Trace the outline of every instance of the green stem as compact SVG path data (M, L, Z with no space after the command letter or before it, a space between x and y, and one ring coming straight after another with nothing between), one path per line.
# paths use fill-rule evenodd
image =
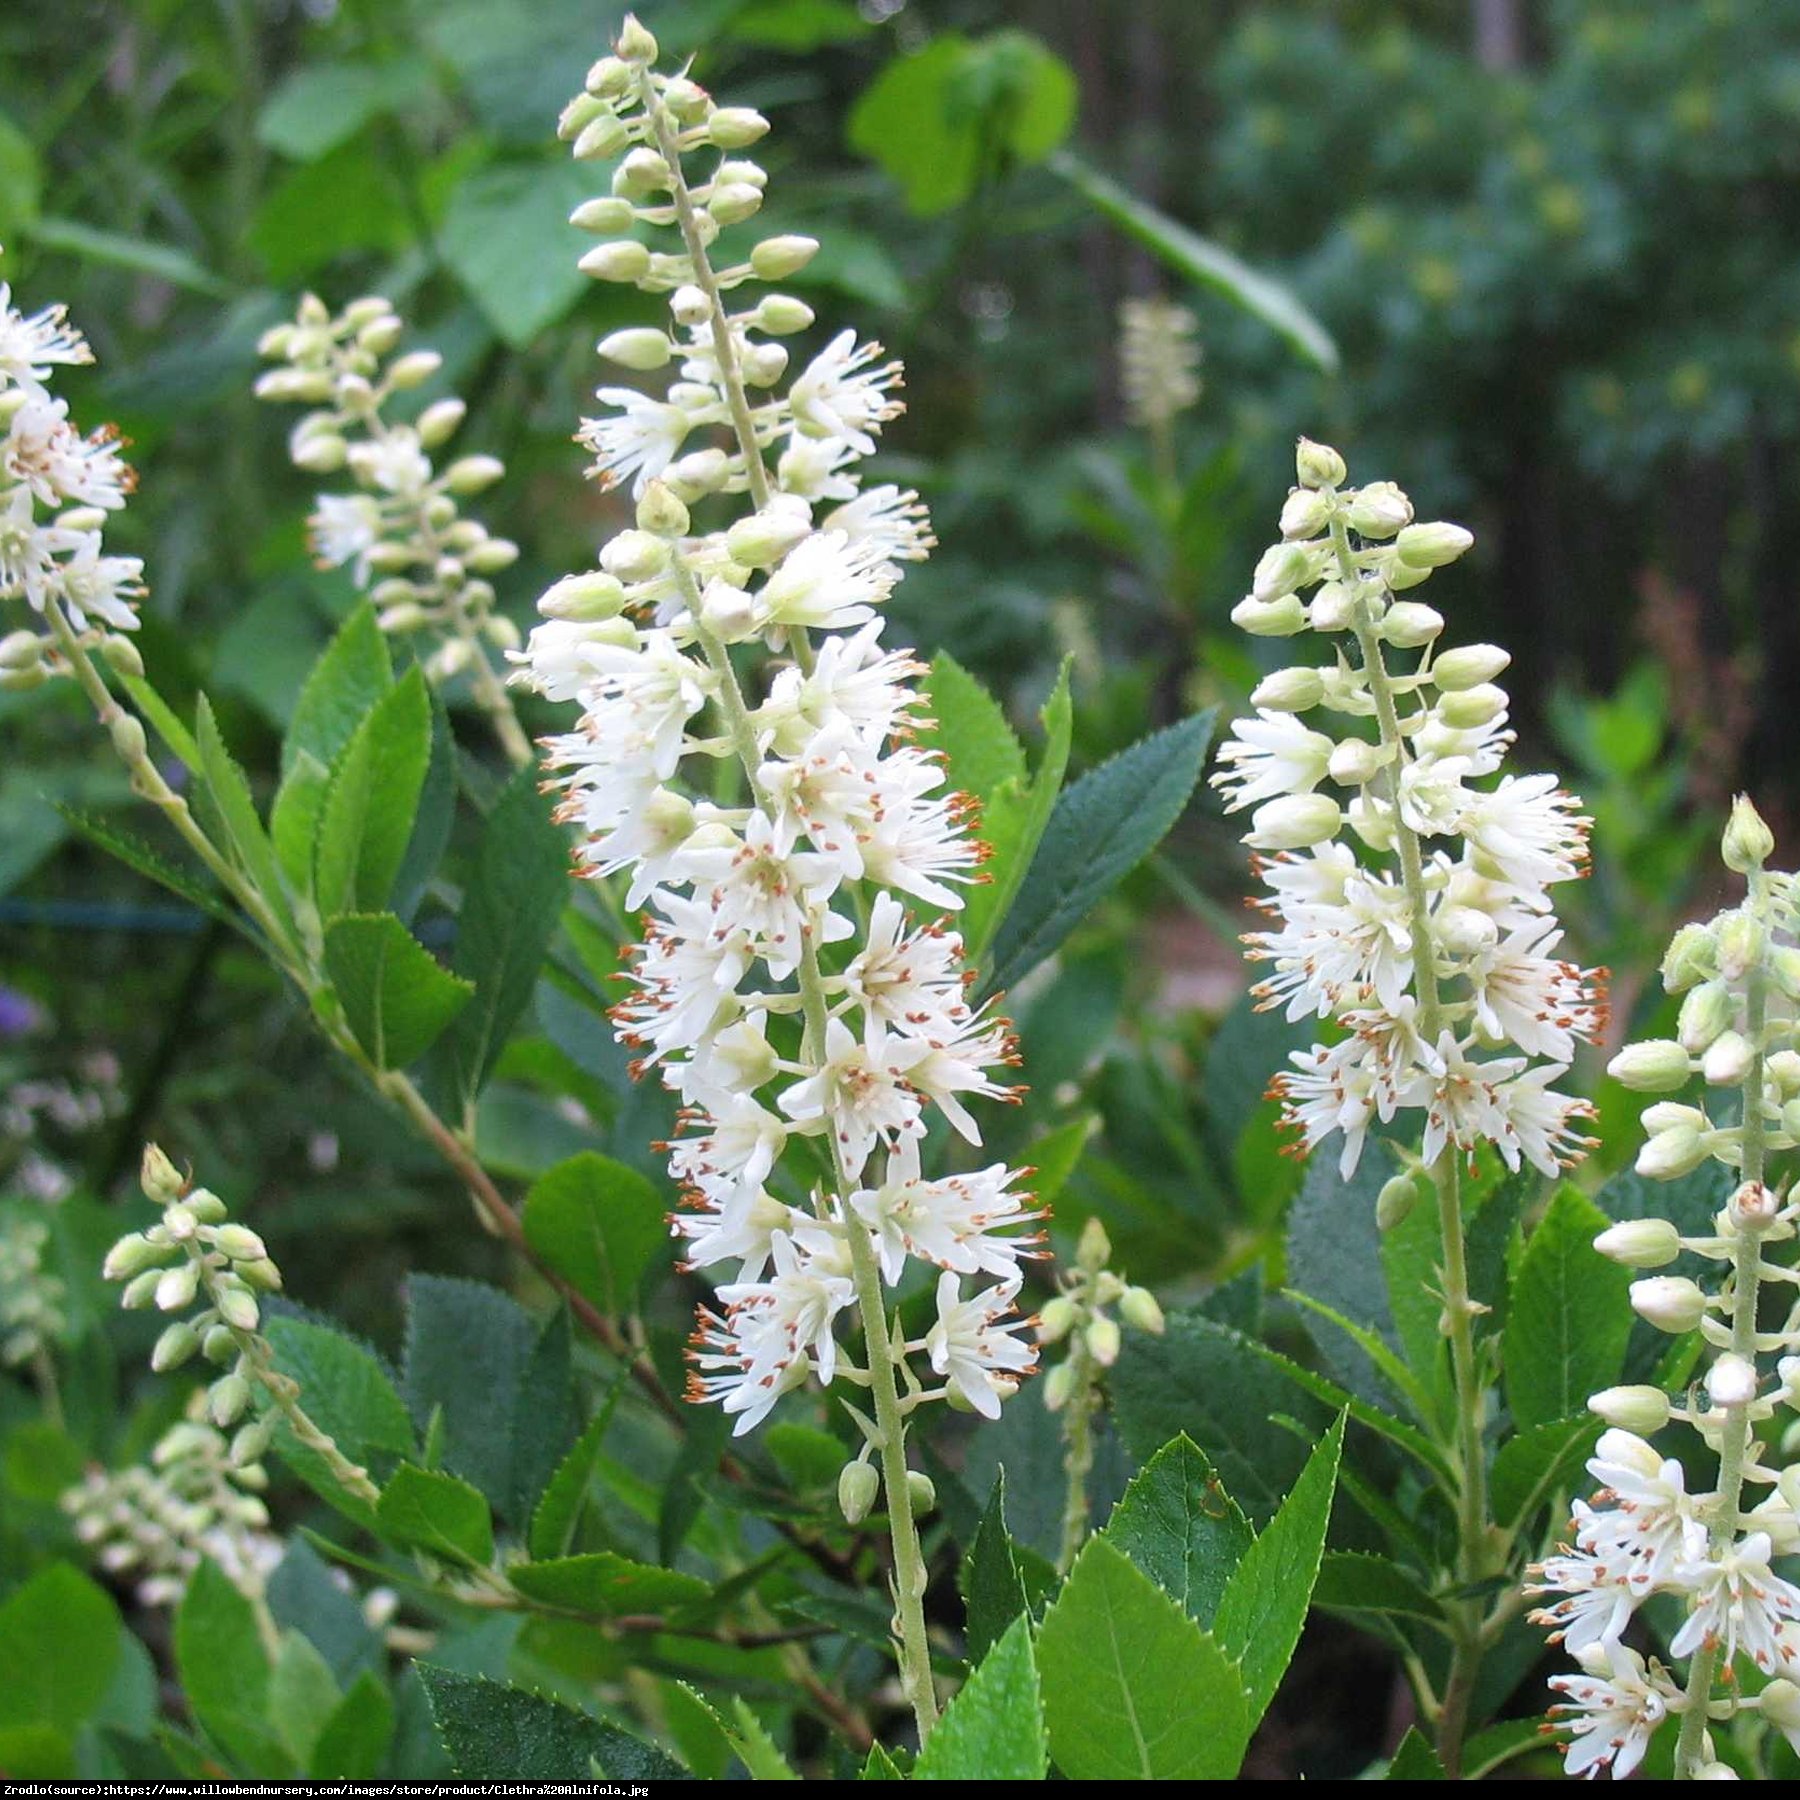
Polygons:
M1752 1054L1742 1087L1742 1182L1761 1184L1765 1173L1766 1133L1763 1109L1767 983L1763 958L1759 955L1745 975L1746 1031ZM1708 1557L1715 1561L1730 1553L1737 1536L1745 1468L1753 1436L1748 1403L1727 1408L1721 1441L1717 1496L1708 1521ZM1719 1669L1719 1646L1709 1642L1692 1659L1675 1759L1675 1779L1695 1780L1705 1762L1708 1710ZM1755 1367L1762 1242L1757 1231L1739 1227L1733 1259L1730 1351ZM1770 924L1767 879L1760 867L1749 873L1749 902L1765 932Z
M1432 1168L1442 1251L1441 1269L1444 1330L1449 1340L1456 1406L1458 1574L1465 1586L1478 1583L1489 1574L1490 1541L1483 1428L1486 1408L1473 1335L1474 1304L1469 1293L1458 1162L1454 1147L1447 1145ZM1422 1036L1434 1049L1445 1021L1435 962L1429 899L1419 838L1401 816L1401 774L1409 754L1379 636L1368 605L1359 597L1353 612L1353 626L1388 761L1381 777L1391 815L1413 940L1414 983ZM1458 1776L1470 1701L1483 1654L1479 1600L1459 1601L1452 1613L1455 1629L1452 1665L1437 1723L1437 1753L1452 1778ZM1333 517L1330 534L1343 580L1360 597L1365 587L1341 516Z
M1067 1479L1057 1571L1066 1577L1089 1532L1090 1512L1087 1484L1094 1462L1093 1422L1099 1399L1098 1381L1079 1325L1072 1333L1068 1363L1072 1371L1070 1390L1063 1412L1064 1466Z

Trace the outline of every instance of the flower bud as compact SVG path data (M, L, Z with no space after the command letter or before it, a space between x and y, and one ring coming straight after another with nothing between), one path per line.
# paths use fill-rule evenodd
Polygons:
M397 359L388 369L387 382L390 388L397 390L407 390L421 385L441 368L443 359L437 351L423 349L411 352Z
M706 126L708 139L717 147L728 150L742 149L760 140L770 130L769 121L753 109L746 107L720 107L713 112Z
M1382 746L1359 739L1347 739L1337 744L1331 752L1327 765L1327 771L1332 781L1344 787L1361 787L1373 780L1389 760Z
M589 623L615 619L623 609L626 597L623 585L615 576L599 571L564 577L554 584L538 601L538 610L545 617L559 620Z
M634 15L627 14L614 47L615 54L624 64L640 66L655 62L659 53L658 43L650 31L640 24Z
M1097 1316L1090 1319L1083 1332L1083 1340L1090 1356L1102 1368L1109 1368L1116 1362L1121 1348L1121 1333L1118 1323L1107 1316Z
M1785 1099L1800 1092L1800 1052L1790 1049L1775 1052L1766 1058L1764 1067L1766 1076L1774 1082Z
M1647 1436L1662 1428L1668 1421L1671 1409L1668 1397L1661 1389L1646 1384L1608 1388L1589 1397L1586 1407L1608 1425L1641 1436Z
M1774 850L1773 834L1747 795L1740 794L1736 798L1721 842L1721 854L1726 866L1741 875L1762 867Z
M1764 952L1764 965L1777 988L1790 999L1800 999L1800 949L1790 945L1777 945Z
M1076 1322L1078 1314L1075 1304L1068 1296L1058 1294L1048 1301L1038 1313L1036 1335L1040 1343L1051 1344L1064 1338Z
M592 63L583 84L588 94L605 99L621 98L631 87L634 78L631 66L618 56L605 56Z
M267 1451L272 1440L274 1429L274 1415L270 1414L241 1427L232 1440L228 1454L229 1460L234 1468L241 1469L258 1461Z
M1778 1678L1766 1684L1759 1697L1762 1717L1789 1738L1791 1744L1800 1738L1800 1687L1785 1678Z
M1290 492L1280 514L1279 529L1285 540L1307 539L1314 536L1328 525L1333 506L1327 495L1317 490L1298 488Z
M1325 693L1325 679L1316 667L1299 665L1275 671L1260 682L1251 694L1251 703L1255 708L1281 712L1304 712L1319 704Z
M847 1522L853 1525L860 1524L868 1515L879 1492L879 1475L869 1462L859 1460L845 1464L838 1479L837 1493L840 1510Z
M1761 1181L1744 1181L1734 1191L1727 1202L1727 1218L1737 1230L1760 1233L1774 1224L1781 1209L1780 1197Z
M1346 522L1364 539L1385 541L1413 522L1413 509L1408 496L1395 484L1389 481L1380 481L1369 484L1347 497Z
M1710 1120L1702 1108L1677 1102L1664 1101L1655 1103L1640 1113L1640 1122L1646 1134L1652 1136L1683 1127L1691 1128L1697 1132L1710 1130Z
M139 763L147 756L147 738L143 725L132 713L118 712L111 721L109 731L115 750L121 759L129 763Z
M1335 838L1342 826L1343 815L1338 803L1326 795L1313 793L1280 797L1262 804L1252 815L1252 829L1243 839L1250 848L1275 851L1308 848Z
M153 1243L141 1233L130 1233L114 1244L106 1257L102 1267L103 1279L110 1281L123 1281L165 1261L169 1252L166 1246Z
M1678 1179L1692 1172L1707 1158L1706 1142L1699 1130L1688 1124L1655 1134L1643 1145L1634 1164L1637 1173L1649 1179L1668 1180Z
M1077 1245L1077 1265L1085 1274L1094 1275L1104 1268L1111 1258L1111 1243L1104 1226L1097 1216L1090 1216L1083 1226Z
M1701 1070L1704 1080L1711 1086L1736 1086L1743 1082L1751 1069L1754 1057L1752 1045L1744 1035L1733 1029L1721 1034L1706 1051L1702 1060Z
M250 1399L249 1383L241 1376L232 1373L214 1383L208 1395L207 1403L208 1413L214 1425L221 1429L229 1429L243 1412Z
M1133 1285L1125 1288L1119 1300L1119 1314L1124 1323L1135 1329L1154 1335L1162 1335L1166 1327L1165 1315L1154 1295L1146 1288Z
M215 1299L221 1318L236 1331L255 1332L259 1322L259 1310L253 1295L241 1285L226 1285L221 1281Z
M1718 1357L1706 1374L1705 1385L1709 1398L1715 1407L1743 1407L1755 1400L1758 1387L1758 1376L1754 1365L1748 1358L1727 1351Z
M1419 648L1433 640L1443 632L1445 621L1436 609L1423 603L1402 601L1392 604L1379 623L1378 634L1388 644L1401 649Z
M1384 1232L1394 1229L1412 1213L1419 1198L1419 1185L1411 1172L1393 1175L1383 1185L1378 1194L1376 1204L1376 1220L1378 1229Z
M244 1282L267 1291L279 1291L283 1284L278 1267L271 1259L264 1257L246 1261L235 1265L235 1273Z
M1265 602L1279 599L1295 591L1310 579L1314 571L1312 554L1303 546L1287 542L1269 546L1260 558L1252 577L1252 597Z
M193 1327L184 1321L172 1322L161 1334L151 1352L150 1365L154 1373L164 1373L179 1367L193 1356L199 1347L199 1338Z
M203 1332L201 1343L201 1353L205 1360L218 1367L237 1360L241 1354L236 1337L228 1326L216 1321Z
M629 239L600 243L580 258L577 265L583 272L597 279L617 283L636 283L648 273L650 266L650 253L645 245Z
M1305 605L1294 593L1273 601L1262 601L1248 595L1234 607L1230 616L1239 627L1251 635L1274 637L1293 635L1305 629L1308 621Z
M1661 971L1665 989L1671 993L1679 993L1717 974L1717 945L1711 926L1691 921L1676 932L1663 959Z
M197 1294L199 1268L192 1260L185 1256L180 1261L164 1271L156 1284L155 1303L158 1310L172 1312L183 1310L193 1302Z
M1308 621L1314 630L1326 633L1349 630L1355 621L1356 596L1352 588L1343 581L1325 581L1314 594L1307 613Z
M752 321L758 329L775 336L789 335L807 329L815 320L814 310L803 301L785 294L770 294L763 297L754 312Z
M1072 1362L1064 1361L1051 1368L1045 1378L1042 1392L1045 1409L1052 1413L1060 1411L1072 1396L1075 1390L1075 1371Z
M505 466L499 459L490 455L473 455L461 458L450 464L444 475L445 482L450 491L460 496L470 496L485 490L505 475Z
M1725 1031L1732 1026L1736 1015L1736 1003L1730 991L1721 981L1711 981L1691 989L1684 999L1677 1018L1677 1040L1693 1054L1701 1054Z
M42 662L45 642L33 631L20 629L10 633L0 640L0 668L11 670L34 668Z
M777 563L811 533L810 520L797 509L776 505L738 521L726 533L727 550L733 559L749 568L765 568Z
M636 583L652 579L668 566L669 548L664 540L646 531L633 529L618 533L601 549L600 560L605 571L626 583Z
M1717 925L1716 939L1721 979L1729 983L1741 981L1751 968L1761 961L1767 946L1768 932L1762 920L1749 910L1738 909L1724 915Z
M1428 570L1447 565L1462 556L1474 544L1473 534L1462 527L1446 521L1406 525L1395 538L1394 549L1401 564L1414 570Z
M1634 1311L1658 1329L1675 1335L1697 1329L1707 1309L1706 1295L1693 1280L1682 1277L1656 1276L1633 1282L1630 1288L1630 1303Z
M664 539L681 537L688 531L690 523L688 509L665 483L659 480L650 480L636 505L635 516L638 528Z
M226 1224L216 1228L213 1234L213 1246L229 1259L237 1262L261 1259L267 1256L266 1245L257 1233L240 1224Z
M778 382L787 368L789 353L784 345L765 342L749 344L740 359L740 366L745 382L753 388L768 388Z
M414 424L421 446L427 449L435 448L449 439L461 424L466 414L466 405L460 398L448 397L434 402L423 410Z
M1459 691L1491 682L1511 664L1510 654L1496 645L1474 644L1446 650L1434 659L1430 675L1441 692Z
M1475 687L1441 694L1435 709L1437 716L1448 726L1459 731L1477 729L1490 723L1506 712L1509 696L1495 684L1479 684Z
M673 347L664 331L652 328L633 328L613 332L599 342L597 349L600 356L636 371L649 371L663 367L671 358Z
M818 252L820 242L813 238L797 234L787 234L764 240L757 244L751 252L750 261L753 271L759 279L767 281L782 280L804 268Z
M1681 1043L1671 1040L1651 1039L1626 1046L1608 1064L1607 1073L1627 1088L1640 1092L1663 1092L1677 1090L1688 1082L1692 1071L1690 1054Z
M1493 949L1498 942L1499 928L1492 916L1478 908L1451 904L1441 908L1435 920L1437 937L1441 947L1456 956L1471 957L1482 955Z
M162 1270L153 1267L131 1279L125 1287L121 1295L120 1306L127 1310L139 1310L152 1304Z
M612 111L602 108L594 113L575 137L572 154L577 161L608 161L618 155L631 140L631 134L622 120ZM647 152L658 165L663 160L653 152Z
M1305 488L1334 488L1342 485L1347 476L1347 468L1344 459L1336 450L1303 437L1298 440L1296 451L1296 473L1299 484Z
M935 1510L937 1503L936 1488L930 1477L920 1471L912 1470L907 1473L907 1486L914 1516L930 1513Z
M1593 1245L1600 1254L1627 1267L1645 1269L1660 1267L1674 1260L1680 1249L1679 1232L1671 1220L1651 1217L1617 1223L1598 1234Z

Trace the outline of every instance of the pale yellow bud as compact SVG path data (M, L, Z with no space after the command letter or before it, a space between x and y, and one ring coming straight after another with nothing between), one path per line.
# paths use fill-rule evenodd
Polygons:
M1727 867L1740 874L1746 874L1763 866L1775 848L1773 834L1747 795L1741 794L1736 797L1721 843L1721 853Z

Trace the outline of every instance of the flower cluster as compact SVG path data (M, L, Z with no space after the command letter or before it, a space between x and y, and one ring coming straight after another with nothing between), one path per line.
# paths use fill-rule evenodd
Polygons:
M1508 696L1495 682L1510 658L1492 645L1438 648L1444 618L1418 599L1399 598L1470 547L1472 535L1452 523L1415 523L1409 498L1388 481L1348 489L1343 458L1303 439L1278 542L1265 552L1233 620L1252 634L1286 638L1309 630L1355 643L1355 655L1277 669L1252 692L1253 716L1236 722L1213 779L1231 811L1254 808L1247 838L1271 893L1260 904L1276 924L1247 938L1250 956L1272 970L1254 991L1263 1007L1339 1022L1343 1040L1298 1054L1274 1085L1306 1149L1341 1131L1343 1173L1354 1170L1370 1127L1408 1108L1423 1111L1423 1160L1493 1142L1512 1169L1524 1160L1552 1175L1582 1154L1587 1103L1554 1090L1577 1045L1599 1028L1595 975L1562 958L1549 889L1583 872L1588 821L1552 774L1506 774ZM1419 653L1410 669L1389 668L1391 653ZM1333 714L1329 731L1307 720Z
M1118 351L1121 383L1127 414L1133 423L1150 430L1165 429L1177 414L1195 405L1202 391L1198 370L1201 357L1195 316L1185 307L1160 297L1128 298L1120 304Z
M122 509L133 486L133 473L121 458L118 435L107 426L84 436L70 419L68 402L54 396L48 385L56 368L91 363L93 353L60 304L27 316L13 304L10 287L0 282L0 601L23 600L41 616L52 608L76 633L92 632L108 656L135 674L142 671L134 646L114 634L137 629L136 607L144 592L140 559L107 555L102 532L108 515ZM34 628L22 625L0 636L0 691L24 689L43 682L62 665L54 645Z
M37 1359L66 1328L66 1287L59 1277L44 1267L44 1253L50 1236L46 1220L19 1212L0 1219L0 1367L15 1367Z
M1621 1050L1610 1071L1629 1088L1672 1096L1698 1076L1707 1087L1736 1089L1742 1104L1733 1122L1716 1124L1705 1105L1660 1098L1643 1114L1647 1140L1637 1169L1665 1181L1689 1174L1711 1157L1738 1182L1708 1233L1684 1236L1670 1219L1652 1216L1612 1225L1595 1241L1602 1252L1637 1272L1630 1299L1639 1315L1672 1334L1696 1331L1715 1352L1703 1378L1678 1403L1654 1385L1609 1388L1588 1403L1609 1425L1588 1468L1601 1488L1591 1501L1575 1503L1571 1545L1539 1567L1536 1592L1558 1596L1535 1615L1582 1665L1584 1674L1551 1682L1565 1696L1569 1772L1629 1774L1664 1719L1682 1716L1681 1764L1691 1774L1708 1759L1707 1722L1750 1707L1800 1743L1800 1591L1770 1565L1800 1551L1800 1467L1772 1467L1757 1428L1784 1411L1800 1411L1800 1304L1773 1330L1760 1328L1758 1293L1764 1282L1794 1283L1793 1268L1770 1253L1795 1239L1800 1206L1769 1181L1767 1155L1800 1144L1800 951L1793 947L1795 880L1763 868L1774 840L1747 800L1739 800L1724 836L1725 861L1749 880L1745 903L1677 933L1664 963L1665 986L1684 995L1678 1040L1648 1040ZM1686 1614L1667 1646L1671 1658L1692 1658L1686 1688L1620 1643L1637 1610L1654 1595L1672 1596ZM1713 1490L1690 1494L1683 1461L1660 1453L1647 1439L1672 1421L1693 1429L1718 1467ZM1715 1291L1689 1276L1663 1273L1682 1253L1728 1267ZM1731 1668L1741 1656L1772 1681L1747 1696ZM1746 1486L1763 1496L1746 1505Z
M461 455L439 470L432 459L464 421L466 403L454 396L437 397L405 422L383 414L395 396L417 390L440 370L443 358L428 349L394 355L405 326L390 302L374 295L354 301L335 317L316 295L302 299L295 319L266 331L258 349L280 365L262 374L254 390L263 399L309 406L290 436L290 455L300 469L318 476L346 472L355 491L319 494L309 523L314 554L322 567L348 567L358 587L371 592L384 631L425 634L434 643L426 673L438 682L487 665L488 650L509 651L520 641L512 622L494 609L496 594L489 578L517 560L518 546L462 514L460 501L488 489L504 475L504 465L492 455Z
M125 1282L120 1304L129 1309L152 1307L173 1317L154 1347L150 1366L159 1373L177 1368L198 1354L224 1370L205 1392L205 1415L220 1431L237 1427L229 1449L232 1462L241 1466L256 1462L268 1448L275 1422L268 1412L243 1424L267 1349L256 1335L260 1319L257 1293L281 1288L281 1276L258 1234L228 1219L225 1203L207 1189L191 1186L156 1146L149 1146L143 1158L142 1187L147 1197L162 1207L162 1217L145 1231L127 1234L114 1245L102 1266L105 1279Z
M944 922L981 857L937 757L910 743L920 664L881 643L880 609L906 564L932 545L918 497L888 485L861 489L855 467L898 411L899 368L848 331L829 340L786 383L788 337L812 325L812 308L779 291L739 301L746 284L793 274L819 247L801 236L767 237L715 269L708 248L760 207L766 175L741 153L768 128L755 112L718 105L687 76L656 74L651 36L632 21L561 119L577 159L618 158L609 193L578 208L575 223L599 234L679 229L679 248L612 234L582 261L592 275L668 296L669 324L614 332L599 349L624 368L673 372L662 394L603 386L606 413L582 429L601 485L630 484L637 521L605 545L596 570L562 580L544 596L522 673L542 694L581 705L579 728L546 744L586 875L629 874L627 904L650 915L616 1019L620 1035L681 1099L684 1131L667 1153L692 1208L676 1222L693 1266L729 1272L694 1341L692 1397L721 1404L746 1431L809 1374L879 1387L893 1372L855 1366L835 1341L840 1314L860 1307L870 1362L899 1367L905 1408L941 1396L992 1417L1036 1360L1013 1311L1038 1212L1005 1165L937 1178L923 1171L920 1149L934 1108L969 1143L981 1141L969 1101L1012 1097L999 1072L1015 1058L1006 1022L968 1002L960 936ZM918 1340L889 1342L874 1283L898 1284L909 1258L938 1270L936 1322ZM704 530L689 515L709 506L720 523Z
M269 1479L261 1463L236 1461L223 1434L206 1419L206 1396L196 1391L187 1416L160 1437L147 1463L114 1472L92 1467L59 1503L106 1572L135 1577L139 1602L148 1607L177 1605L202 1558L210 1559L242 1590L257 1594L283 1553L280 1540L268 1533L269 1512L260 1496Z
M1122 1344L1121 1323L1159 1336L1166 1327L1161 1307L1149 1289L1129 1284L1110 1267L1111 1243L1099 1220L1090 1218L1081 1234L1074 1266L1060 1271L1059 1293L1044 1305L1035 1332L1041 1344L1052 1345L1068 1340L1073 1345L1068 1357L1047 1373L1043 1400L1048 1410L1061 1411L1095 1375L1116 1363Z

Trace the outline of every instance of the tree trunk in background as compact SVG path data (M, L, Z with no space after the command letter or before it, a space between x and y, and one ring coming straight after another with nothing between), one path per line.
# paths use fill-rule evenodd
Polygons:
M1474 48L1477 59L1484 69L1499 72L1514 70L1523 65L1523 39L1520 0L1472 0Z

